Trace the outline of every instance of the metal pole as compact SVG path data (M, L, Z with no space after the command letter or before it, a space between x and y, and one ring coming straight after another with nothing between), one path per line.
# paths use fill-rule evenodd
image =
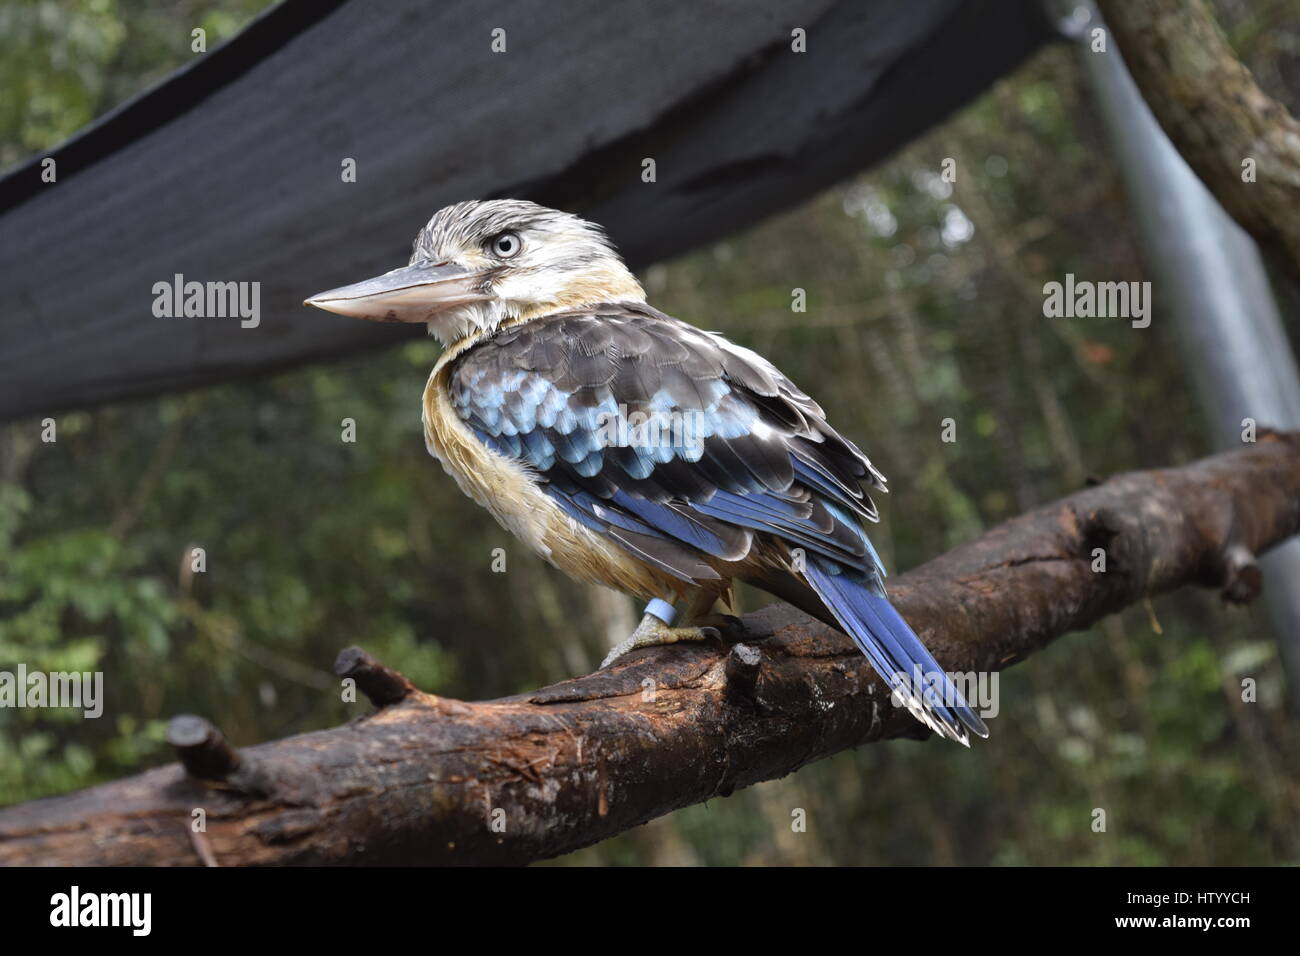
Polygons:
M1217 446L1227 447L1241 444L1244 419L1282 429L1300 429L1300 377L1258 249L1253 241L1229 216L1178 153L1151 112L1126 67L1112 36L1106 35L1106 52L1092 52L1090 31L1104 25L1095 9L1076 7L1071 33L1083 32L1080 54L1112 143L1114 157L1124 179L1146 261L1153 274L1153 296L1166 320L1176 324L1175 336ZM1292 539L1260 559L1265 581L1264 596L1274 624L1293 709L1300 713L1300 539Z

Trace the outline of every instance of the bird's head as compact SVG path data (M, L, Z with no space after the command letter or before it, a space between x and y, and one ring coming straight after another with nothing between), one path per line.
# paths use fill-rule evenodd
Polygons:
M374 278L318 294L304 303L332 312L376 321L425 323L445 345L490 332L503 323L600 302L644 301L644 292L600 228L573 215L519 200L457 202L438 211L415 239L409 264Z

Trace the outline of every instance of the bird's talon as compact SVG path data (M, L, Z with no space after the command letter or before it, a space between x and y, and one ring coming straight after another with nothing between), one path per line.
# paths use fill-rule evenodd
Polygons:
M651 614L647 614L630 637L616 645L607 655L600 665L601 670L633 650L648 647L669 645L685 641L722 640L721 632L715 627L694 627L672 628Z

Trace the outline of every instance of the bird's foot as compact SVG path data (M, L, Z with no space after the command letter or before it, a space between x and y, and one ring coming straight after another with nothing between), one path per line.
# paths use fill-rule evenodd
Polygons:
M668 645L684 641L716 640L721 638L719 630L713 627L670 627L653 614L647 613L630 637L615 646L601 663L602 670L616 660L633 650L646 647Z

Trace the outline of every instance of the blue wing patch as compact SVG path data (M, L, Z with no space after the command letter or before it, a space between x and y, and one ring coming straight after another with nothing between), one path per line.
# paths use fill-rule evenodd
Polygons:
M876 477L857 449L826 427L814 402L742 353L729 351L716 339L664 316L625 311L596 315L576 313L514 325L464 353L450 382L453 406L487 447L527 465L565 512L588 528L623 538L632 533L730 562L745 557L755 532L771 535L867 574L877 573L880 562L861 527L860 518L875 513L860 484Z

